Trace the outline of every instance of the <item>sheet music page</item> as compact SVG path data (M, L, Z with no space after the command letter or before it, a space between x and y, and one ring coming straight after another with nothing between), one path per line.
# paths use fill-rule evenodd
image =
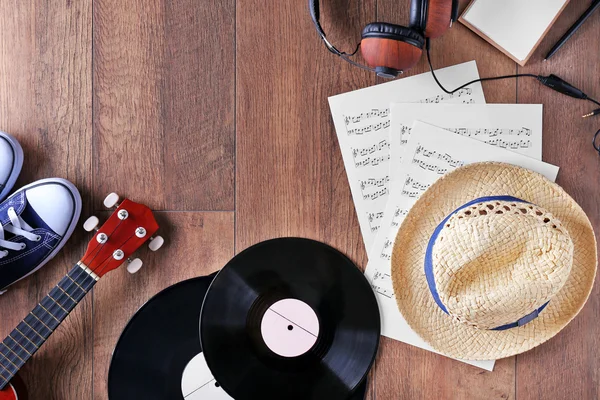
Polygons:
M421 104L404 103L391 105L391 121L390 134L392 166L400 164L403 151L410 138L410 132L415 121L421 121L486 143L498 147L510 150L538 160L542 160L542 140L543 106L532 104L474 104L469 105L453 104ZM392 168L391 175L397 173L398 169Z
M380 308L382 319L382 334L393 339L432 351L431 347L420 338L408 325L398 310L391 280L391 254L395 238L401 223L412 206L423 192L442 175L456 168L470 163L486 161L495 161L513 164L536 171L554 182L558 173L558 167L497 147L418 121L412 127L411 138L404 150L404 156L398 172L389 184L398 186L400 190L393 190L385 211L383 220L370 254L365 274L374 289ZM494 361L461 361L489 370L493 369Z
M383 216L389 193L390 159L390 104L400 102L412 102L433 103L446 102L466 104L485 102L482 86L478 83L452 95L445 94L437 85L429 72L414 76L335 96L329 98L330 107L351 190L365 246L369 252ZM479 78L475 60L436 71L441 82L449 87L457 87L469 81Z

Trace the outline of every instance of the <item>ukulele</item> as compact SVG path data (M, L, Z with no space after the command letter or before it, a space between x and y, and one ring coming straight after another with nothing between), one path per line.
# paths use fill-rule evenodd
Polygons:
M35 307L0 344L0 400L23 400L27 397L22 382L16 374L91 289L104 274L119 267L129 260L127 268L130 273L136 273L143 265L140 259L127 259L150 238L149 246L152 251L158 250L164 242L161 236L151 237L159 228L151 210L145 206L126 199L119 204L119 196L112 193L103 201L106 208L117 208L100 229L97 217L91 217L83 224L86 231L97 231L87 247L85 255Z

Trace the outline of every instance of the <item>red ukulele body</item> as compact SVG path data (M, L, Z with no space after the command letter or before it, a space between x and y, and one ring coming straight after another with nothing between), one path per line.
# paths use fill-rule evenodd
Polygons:
M18 376L15 376L11 381L4 389L0 390L0 400L26 400L28 399L24 384Z
M0 400L22 400L22 396L18 395L16 389L15 390L11 384L9 384L6 388L1 391L0 392Z

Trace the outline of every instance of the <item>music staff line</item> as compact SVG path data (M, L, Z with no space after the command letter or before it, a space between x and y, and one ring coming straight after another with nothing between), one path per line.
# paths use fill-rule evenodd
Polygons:
M524 127L518 129L512 128L449 128L448 130L466 137L477 136L497 137L498 136L532 136L532 130L525 127Z
M390 150L390 142L385 139L377 143L367 147L359 148L351 148L352 154L355 160L359 157L363 157L371 155L375 153L380 152L385 149Z
M386 186L385 188L379 190L375 192L367 194L363 194L363 200L372 200L370 201L376 200L380 198L389 194L389 190Z
M368 133L372 132L376 132L382 129L386 129L390 127L390 120L388 119L378 123L366 125L366 126L355 128L350 129L346 129L348 137L353 135L358 136Z
M391 156L388 154L386 155L374 157L367 157L363 160L359 161L355 161L355 164L354 162L356 168L361 168L371 166L377 166L382 164L390 160Z
M418 145L415 152L415 157L421 154L423 157L437 159L444 162L453 167L458 167L463 165L464 163L463 161L455 159L447 153L443 153L433 150L427 150L423 145Z
M393 227L399 227L401 223L408 213L409 210L405 209L400 209L398 206L395 211L390 225Z
M420 100L419 102L428 104L433 103L440 103L440 102L456 98L459 98L472 95L472 88L466 88L458 91L458 92L451 94L443 94L428 98ZM474 104L474 99L465 99L462 104Z
M386 273L382 273L380 270L376 270L372 280L371 286L373 287L374 291L386 297L391 298L395 295L392 288L392 283L390 274ZM378 281L380 281L384 284L377 284Z
M522 128L499 128L495 129L489 128L446 128L450 131L467 137L481 137L496 138L484 140L485 143L498 146L505 148L517 149L530 148L532 144L531 140L503 140L497 136L525 136L530 137L532 134L532 130L523 126ZM405 125L401 125L400 130L401 144L404 145L408 143L408 139L407 136L411 136L412 128Z
M390 180L389 174L384 177L380 178L368 178L363 180L359 180L359 183L360 187L364 195L364 191L365 189L377 187L376 188L386 187Z
M406 180L402 189L402 195L411 198L417 198L431 185L421 183L417 181L412 177L408 176Z
M362 135L391 127L390 126L390 119L389 121L390 111L388 107L383 109L374 109L354 115L345 115L343 116L347 134L348 136L357 135ZM472 88L465 88L453 94L443 94L428 98L423 99L418 102L422 103L439 103L450 99L466 97L472 95ZM367 125L362 127L352 128L349 129L350 126L373 118L380 118L385 120L383 121ZM473 104L474 100L471 98L463 100L462 104Z
M389 107L384 109L373 109L370 111L361 113L357 115L353 116L344 116L344 120L347 127L351 123L358 123L364 120L375 118L385 118L389 117L390 111Z

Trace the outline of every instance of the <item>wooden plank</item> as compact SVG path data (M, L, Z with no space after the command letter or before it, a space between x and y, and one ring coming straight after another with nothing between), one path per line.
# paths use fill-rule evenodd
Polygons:
M165 237L166 242L164 247L154 254L143 248L139 253L145 265L138 273L132 276L123 267L107 275L94 287L94 399L108 399L107 380L111 356L117 341L123 329L136 310L154 295L166 287L189 278L207 275L222 268L233 255L234 241L234 212L160 212L155 214L160 227L159 233Z
M16 136L24 148L25 162L17 188L38 179L54 176L67 178L77 185L85 198L91 179L91 1L48 2L36 0L18 1L0 1L0 24L2 31L0 38L0 128ZM92 386L91 307L91 296L87 297L73 312L22 371L21 375L28 386L30 399L90 399ZM83 253L83 235L78 229L60 254L41 270L13 286L0 299L0 336L5 337L52 287L68 272ZM84 201L84 215L89 209Z
M351 66L329 52L320 40L308 15L307 1L280 2L275 5L257 0L238 0L237 5L237 98L236 247L237 252L262 240L283 236L300 236L324 241L343 251L364 268L366 257L327 100L329 96L375 84L374 75ZM330 41L341 50L351 52L359 41L362 27L375 17L375 1L369 0L354 2L335 0L321 2L322 24ZM367 398L374 398L371 390Z
M546 398L569 399L600 399L600 322L597 317L600 311L600 292L597 281L590 299L580 314L561 332L548 342L531 351L517 357L517 399L542 399ZM581 206L587 213L596 232L600 231L600 207L596 198L600 188L599 156L591 144L594 133L600 128L600 121L597 116L585 120L580 117L598 107L590 102L572 99L557 93L531 80L519 80L518 101L522 103L544 103L544 139L543 152L544 160L560 167L558 182ZM589 19L572 39L547 62L542 62L543 57L585 10L590 3L572 1L542 43L526 68L519 68L520 72L558 75L596 99L600 99L600 82L598 78L598 65L600 61L600 50L597 44L597 33L600 29L598 15Z
M152 209L173 210L233 210L234 150L234 0L203 2L201 6L193 0L138 2L125 2L114 0L97 0L94 5L94 152L94 180L99 194L120 190L146 199Z
M375 369L376 391L377 399L395 399L399 398L422 399L503 399L514 398L515 383L514 370L514 359L503 360L497 363L493 373L489 373L477 368L383 337ZM514 62L499 52L460 23L456 23L443 37L433 40L431 44L431 54L434 68L440 68L476 59L480 77L514 74L517 68ZM378 20L408 26L409 18L409 3L399 3L393 0L377 0ZM483 83L486 100L490 103L514 103L516 98L516 80ZM403 75L408 76L429 71L425 53L418 65ZM467 4L468 0L461 0L461 11Z

